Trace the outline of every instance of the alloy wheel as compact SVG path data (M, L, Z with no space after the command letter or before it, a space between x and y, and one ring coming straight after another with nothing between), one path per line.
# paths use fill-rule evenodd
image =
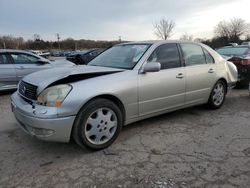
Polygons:
M109 141L114 135L116 131L118 122L117 117L114 111L109 108L99 108L90 115L87 119L85 127L84 133L86 137L89 142L96 145L100 145L105 143Z
M215 87L214 86L212 98L215 105L217 106L221 105L221 104L223 101L225 96L225 92L224 85L220 82L218 82Z

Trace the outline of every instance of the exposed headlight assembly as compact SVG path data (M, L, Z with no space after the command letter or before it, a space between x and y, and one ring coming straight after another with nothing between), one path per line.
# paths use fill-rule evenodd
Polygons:
M64 100L71 90L72 88L72 86L67 84L61 84L63 85L58 85L50 87L46 89L38 96L37 100L38 104L46 106L56 107L60 107L62 104Z

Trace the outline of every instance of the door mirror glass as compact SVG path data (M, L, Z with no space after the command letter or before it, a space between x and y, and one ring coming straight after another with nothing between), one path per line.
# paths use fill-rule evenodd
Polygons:
M152 62L150 63L146 63L143 68L143 73L150 72L159 72L161 68L161 64L157 62Z

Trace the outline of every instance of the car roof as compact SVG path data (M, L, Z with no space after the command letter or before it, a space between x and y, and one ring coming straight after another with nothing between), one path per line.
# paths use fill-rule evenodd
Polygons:
M218 48L218 49L227 48L240 48L245 47L246 48L250 48L250 45L239 45L235 46L226 46Z
M0 49L0 53L6 53L7 52L12 53L16 53L14 52L19 53L24 53L29 54L33 56L35 56L40 59L46 60L46 61L48 60L44 58L35 54L25 50L10 49Z
M118 45L134 44L159 44L174 43L186 43L201 44L199 43L190 41L182 40L148 40L146 41L140 41L128 42L117 44Z
M0 49L0 52L12 52L25 53L31 53L28 51L24 50L10 49Z

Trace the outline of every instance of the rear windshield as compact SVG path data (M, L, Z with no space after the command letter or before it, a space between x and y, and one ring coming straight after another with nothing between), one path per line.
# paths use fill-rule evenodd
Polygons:
M249 50L249 48L245 47L229 47L225 48L221 48L217 50L218 53L222 55L242 55L246 54Z

